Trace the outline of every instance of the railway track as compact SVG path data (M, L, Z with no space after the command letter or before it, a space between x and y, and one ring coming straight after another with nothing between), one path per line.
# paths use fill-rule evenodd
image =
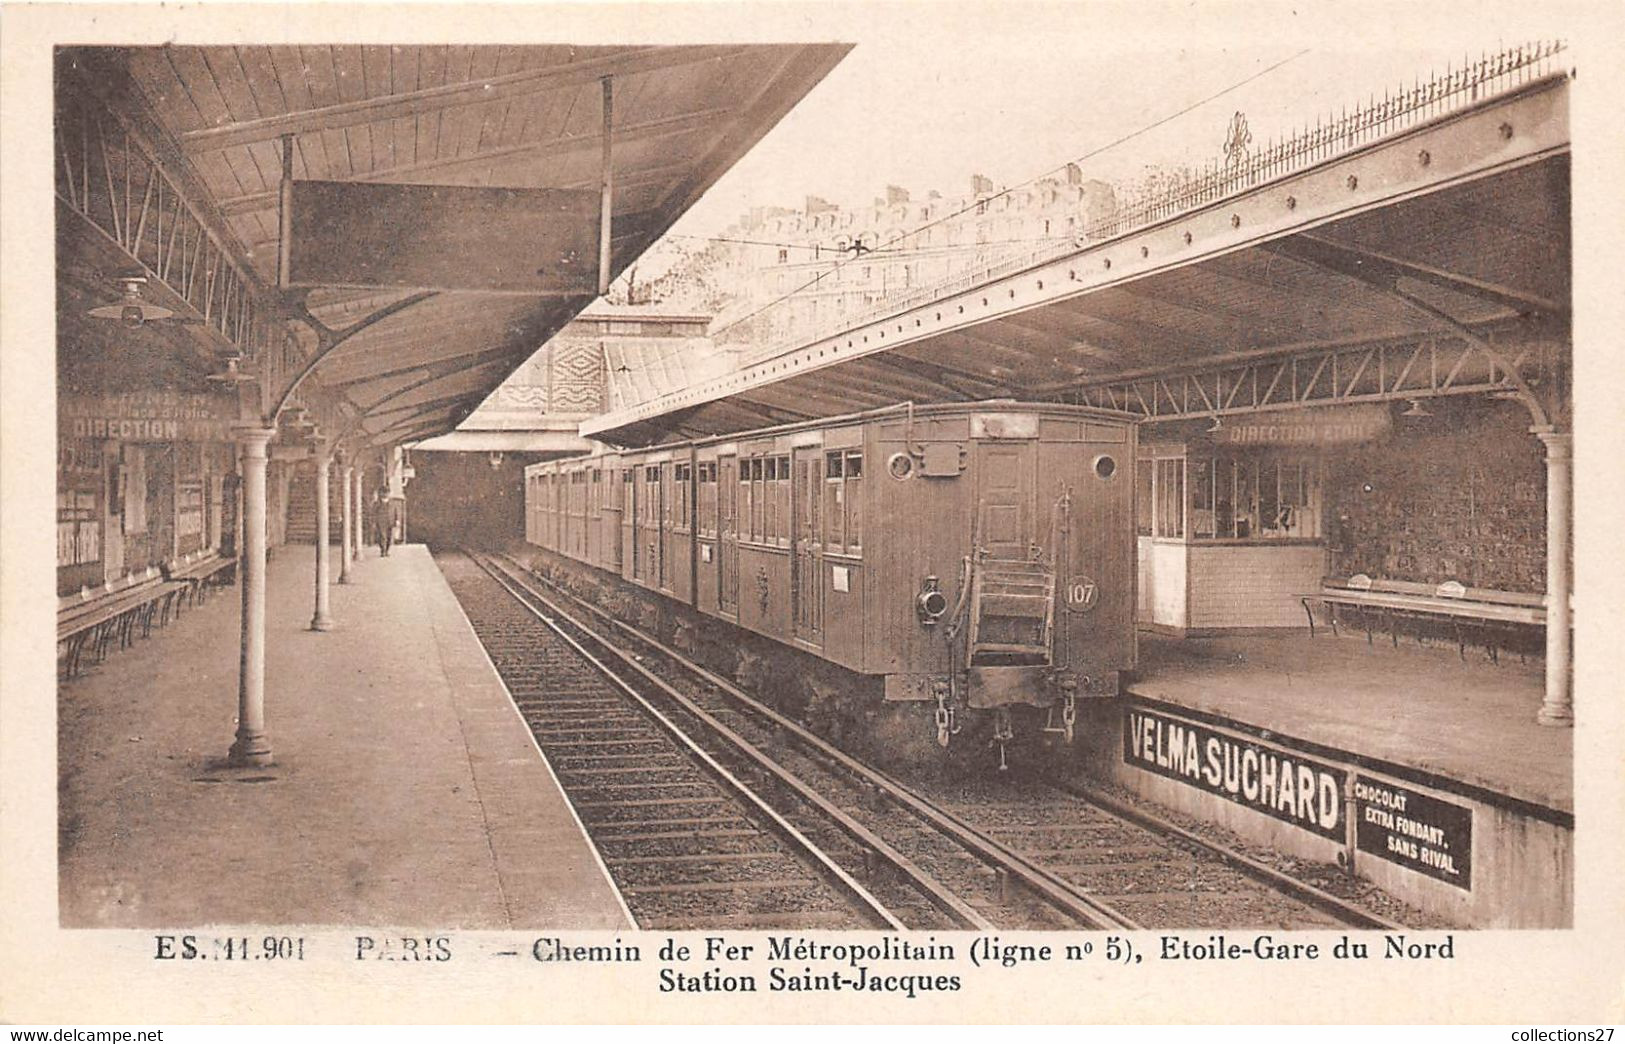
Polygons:
M572 639L626 675L639 676L710 738L696 741L755 783L772 807L799 819L816 807L823 824L807 826L849 876L884 894L899 920L910 928L953 927L983 929L1395 926L1365 910L1132 808L1116 807L1046 782L977 781L950 785L913 780L907 785L857 760L679 653L529 573L511 560L479 556L478 564L512 596L572 634ZM738 767L740 749L750 750L752 766Z
M686 733L595 657L470 557L441 555L439 563L524 718L599 851L639 926L644 929L821 927L826 928L901 928L903 923L795 827L763 804L750 788L705 753Z

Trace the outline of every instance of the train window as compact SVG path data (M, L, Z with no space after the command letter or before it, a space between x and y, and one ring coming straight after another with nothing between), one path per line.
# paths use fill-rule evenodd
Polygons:
M842 465L843 455L839 450L826 453L825 479L840 479L843 474Z
M690 522L690 512L689 497L692 466L684 462L674 465L674 476L673 493L671 501L672 522L677 529L688 529Z
M596 484L601 482L602 474L601 469L594 469L591 474L591 481Z
M1115 458L1108 454L1102 454L1095 458L1093 466L1096 476L1103 480L1110 480L1116 473L1117 467Z
M699 484L697 529L703 534L715 536L717 528L718 492L716 483L717 475L715 462L700 462L697 466Z
M845 460L846 522L847 544L849 550L856 554L861 550L862 540L862 521L863 493L861 480L862 476L862 452L849 452Z
M772 540L781 545L787 545L791 523L790 510L790 461L788 456L773 457L774 468L773 479L775 483L771 495L771 509L772 515L769 535Z

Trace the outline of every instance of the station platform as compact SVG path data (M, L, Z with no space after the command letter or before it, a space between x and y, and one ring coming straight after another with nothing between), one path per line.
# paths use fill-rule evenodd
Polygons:
M1573 810L1573 729L1544 727L1534 721L1544 692L1543 662L1504 654L1496 664L1480 650L1468 649L1464 661L1453 643L1368 642L1363 634L1307 636L1307 632L1274 636L1177 638L1140 634L1140 667L1126 689L1132 695L1268 730L1276 734L1345 753L1372 763L1388 763L1570 814Z
M432 558L421 545L405 545L384 559L371 547L351 569L353 582L330 590L335 629L324 634L307 630L312 611L313 547L278 547L267 568L266 722L276 763L265 769L232 769L223 762L233 737L239 653L239 594L229 589L59 689L59 909L62 926L143 928L222 924L406 926L433 929L622 929L632 919Z
M1141 634L1140 665L1086 742L1085 771L1153 802L1220 828L1275 854L1359 877L1443 923L1486 928L1561 928L1573 925L1573 729L1543 727L1534 720L1544 692L1543 664L1503 655L1498 664L1469 648L1464 659L1454 644L1367 642L1364 635L1295 634L1180 639Z

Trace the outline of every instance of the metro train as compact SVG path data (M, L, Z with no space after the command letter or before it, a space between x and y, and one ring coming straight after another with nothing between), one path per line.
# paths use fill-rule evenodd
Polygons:
M768 691L802 688L791 700L806 721L826 731L875 734L881 717L917 719L927 710L937 746L947 748L962 731L998 745L1001 767L1017 730L1073 737L1078 700L1117 694L1120 673L1136 663L1134 469L1137 430L1130 415L1094 408L1001 401L892 408L729 435L532 464L525 472L526 536L536 570L566 581L690 651L702 648L738 675L780 672Z

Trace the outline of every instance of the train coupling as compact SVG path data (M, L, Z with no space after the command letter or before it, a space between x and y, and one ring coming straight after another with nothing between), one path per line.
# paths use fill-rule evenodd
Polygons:
M1050 678L1051 686L1060 702L1061 722L1059 726L1054 725L1055 705L1051 705L1042 731L1046 733L1061 733L1066 743L1071 744L1075 738L1076 708L1076 697L1079 686L1079 679L1069 671L1057 671ZM1087 687L1089 679L1083 678L1083 684Z
M949 744L952 735L959 731L951 699L951 686L947 679L936 679L931 683L932 691L936 701L935 721L937 742L940 747L946 748Z

